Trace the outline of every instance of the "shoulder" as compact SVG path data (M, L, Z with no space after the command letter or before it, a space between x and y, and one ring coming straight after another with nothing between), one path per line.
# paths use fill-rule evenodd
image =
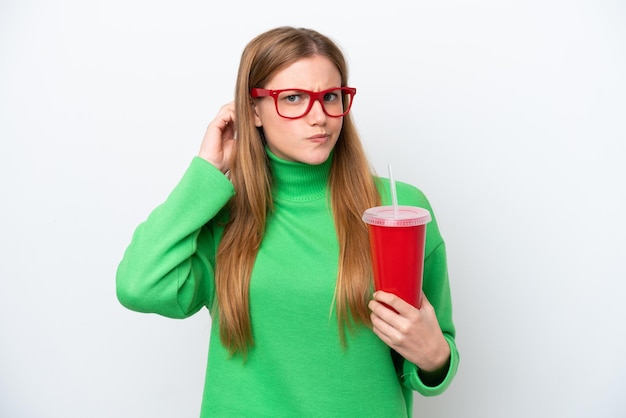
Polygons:
M417 187L411 184L396 180L395 182L398 201L398 204L402 205L423 207L431 210L431 206L427 197L423 191ZM392 203L392 199L389 179L381 177L377 177L376 181L379 192L381 194L382 204L387 205Z

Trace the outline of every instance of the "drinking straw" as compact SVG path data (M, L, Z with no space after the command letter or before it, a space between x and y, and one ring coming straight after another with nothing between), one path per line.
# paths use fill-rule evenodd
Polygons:
M399 215L398 210L398 205L396 189L395 181L392 173L392 169L390 164L388 164L388 168L390 184L391 194L392 192L392 201L394 213L394 219L397 219Z

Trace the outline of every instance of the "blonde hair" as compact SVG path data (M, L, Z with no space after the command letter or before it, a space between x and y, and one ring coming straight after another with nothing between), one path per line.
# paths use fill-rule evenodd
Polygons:
M245 356L249 347L254 345L249 309L249 285L253 265L264 234L267 217L273 206L271 192L272 177L263 139L253 119L253 100L249 93L251 88L264 86L276 72L298 60L316 55L326 56L335 64L341 75L342 86L347 86L347 65L339 47L328 38L311 29L280 27L268 31L254 38L243 51L238 74L235 93L237 144L231 166L230 177L236 191L228 206L229 217L217 253L215 278L221 341L232 353L239 352ZM371 264L367 230L361 218L364 209L381 204L371 169L349 113L343 117L343 126L334 151L329 177L330 197L339 245L339 264L335 293L335 301L341 339L345 345L345 328L352 329L356 323L371 324L367 306L371 290Z

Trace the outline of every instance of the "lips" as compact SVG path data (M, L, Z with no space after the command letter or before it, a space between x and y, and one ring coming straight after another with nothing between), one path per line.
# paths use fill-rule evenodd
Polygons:
M330 135L326 134L319 134L307 138L313 142L317 142L320 143L325 142L329 139Z

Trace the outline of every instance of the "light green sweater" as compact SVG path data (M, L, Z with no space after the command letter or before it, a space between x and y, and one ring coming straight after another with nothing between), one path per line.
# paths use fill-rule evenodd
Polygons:
M411 417L413 389L426 396L439 394L447 388L456 372L458 362L444 247L435 220L428 224L424 280L425 293L435 308L442 329L451 347L452 356L447 376L437 387L428 387L419 379L417 366L404 361L398 374L388 348L370 329L360 326L355 334L348 334L348 348L341 348L335 311L331 310L338 264L338 244L328 200L327 180L331 159L318 167L288 162L269 154L275 185L275 209L269 217L266 232L255 263L250 288L250 312L255 344L244 363L239 355L231 358L220 342L218 321L213 320L201 417ZM117 271L117 294L121 303L129 309L177 318L189 317L205 306L210 310L215 302L214 270L215 254L223 229L214 219L234 193L234 188L225 176L206 161L196 157L171 195L138 227ZM411 186L397 182L399 204L431 208L423 194ZM388 203L388 191L381 190L384 202Z

